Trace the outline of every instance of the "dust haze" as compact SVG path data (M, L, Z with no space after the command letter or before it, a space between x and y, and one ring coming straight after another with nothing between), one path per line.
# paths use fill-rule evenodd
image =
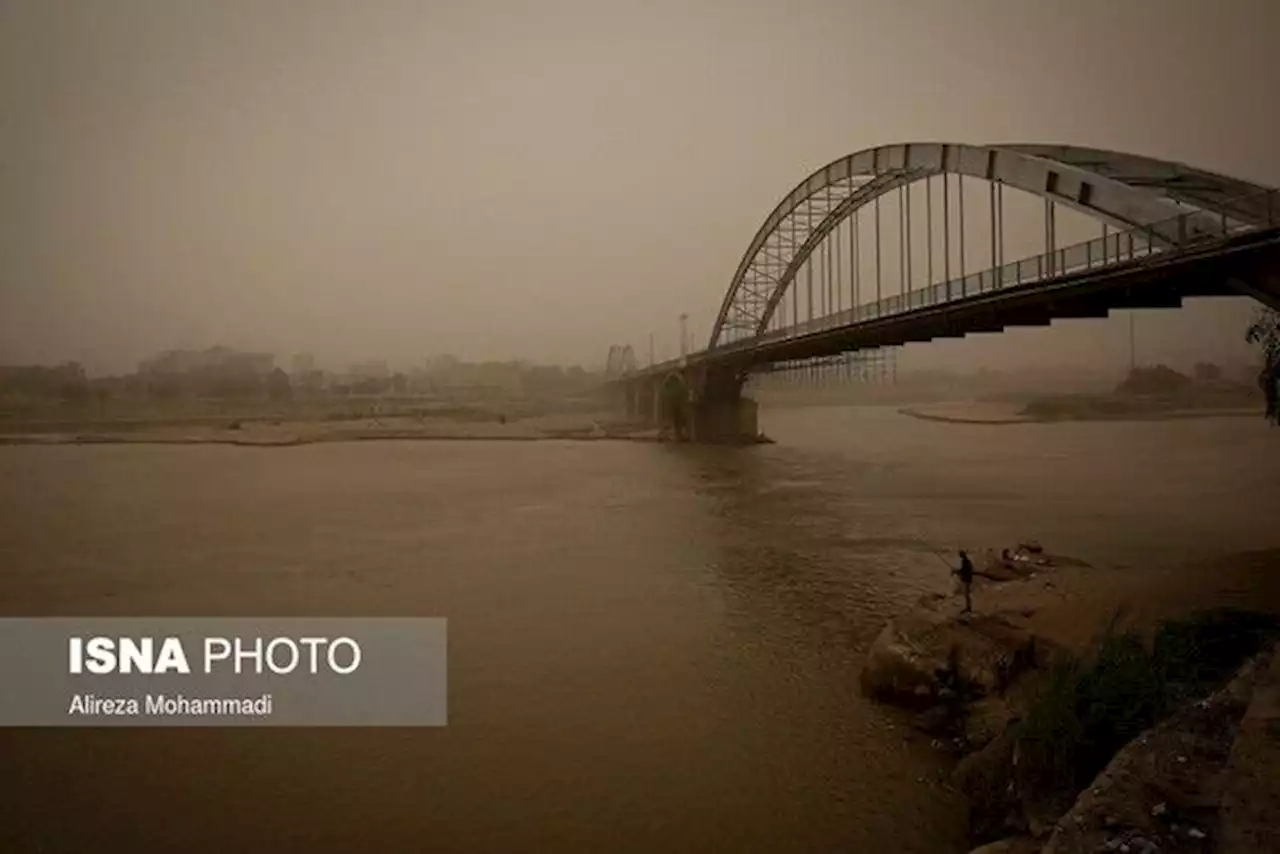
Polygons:
M704 343L734 268L760 221L783 194L812 169L854 150L902 140L1060 142L1137 152L1276 186L1276 10L1268 0L1212 5L1191 2L961 3L571 2L121 2L3 2L0 15L0 364L82 362L92 374L127 372L156 351L219 345L281 355L303 351L332 366L372 357L407 366L444 352L469 360L514 359L598 368L613 343L645 348L652 332L659 358L678 352L678 314L686 311L698 345ZM905 348L903 366L963 370L1016 364L1110 366L1128 361L1129 320L1118 317ZM1135 346L1143 361L1249 360L1242 335L1252 304L1229 298L1136 317Z

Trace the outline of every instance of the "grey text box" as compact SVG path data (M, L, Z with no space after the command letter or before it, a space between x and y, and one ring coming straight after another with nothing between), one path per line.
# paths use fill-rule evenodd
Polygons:
M447 721L447 620L438 618L0 618L0 726L444 726Z

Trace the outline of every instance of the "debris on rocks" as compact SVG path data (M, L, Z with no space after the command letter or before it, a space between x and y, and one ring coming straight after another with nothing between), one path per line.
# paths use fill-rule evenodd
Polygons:
M1034 578L1037 572L1064 566L1085 566L1084 562L1074 558L1046 553L1038 543L1032 542L1018 544L1014 549L1004 548L997 553L989 548L984 552L983 565L977 574L992 581L1001 582Z

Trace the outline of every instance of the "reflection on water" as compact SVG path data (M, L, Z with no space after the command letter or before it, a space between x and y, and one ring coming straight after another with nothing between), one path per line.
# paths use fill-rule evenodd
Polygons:
M408 614L450 618L450 725L443 730L11 731L0 733L7 768L0 820L16 850L159 849L198 851L287 850L960 851L963 805L937 781L941 768L926 746L903 740L900 720L856 695L858 658L888 616L949 582L934 549L1003 544L1027 534L1095 561L1125 563L1278 545L1260 511L1280 499L1276 437L1254 420L976 427L916 421L879 408L765 412L763 423L779 445L733 449L594 443L368 443L267 450L219 447L0 448L0 601L10 614Z

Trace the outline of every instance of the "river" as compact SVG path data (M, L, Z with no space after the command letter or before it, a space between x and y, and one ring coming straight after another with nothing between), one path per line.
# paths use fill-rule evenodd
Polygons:
M0 730L3 850L330 851L961 851L965 809L926 739L905 738L904 719L859 697L856 677L861 655L887 618L950 583L932 549L998 547L1031 535L1058 551L1116 567L1280 545L1269 509L1280 505L1280 432L1253 418L986 426L919 421L879 407L762 411L761 424L779 444L740 449L603 442L371 442L264 449L211 446L0 447L0 607L6 615L423 615L449 618L450 718L447 728L367 730Z

